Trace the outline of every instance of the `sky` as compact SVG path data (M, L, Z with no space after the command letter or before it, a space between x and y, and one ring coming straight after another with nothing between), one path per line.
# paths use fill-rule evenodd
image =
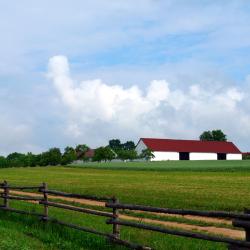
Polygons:
M87 144L93 148L108 144L109 139L118 138L122 141L132 140L137 142L140 137L172 138L183 139L197 139L204 130L223 129L229 141L233 141L242 151L250 151L250 0L192 0L188 1L180 0L108 0L80 0L6 1L0 0L0 113L0 155L6 155L12 152L41 152L53 147L75 146L79 144Z

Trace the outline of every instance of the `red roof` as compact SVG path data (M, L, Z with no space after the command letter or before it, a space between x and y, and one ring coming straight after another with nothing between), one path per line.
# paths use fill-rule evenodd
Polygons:
M84 157L89 158L93 158L94 156L95 150L93 149L89 149L85 152Z
M188 140L163 139L147 138L142 138L139 140L142 140L147 147L153 151L158 151L179 152L194 152L215 153L232 153L239 154L241 153L239 149L231 142L211 141Z

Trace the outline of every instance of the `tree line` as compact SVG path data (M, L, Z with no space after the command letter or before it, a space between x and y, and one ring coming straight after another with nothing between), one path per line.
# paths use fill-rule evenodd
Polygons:
M123 143L118 139L112 139L107 146L98 147L98 148L94 150L94 155L89 157L86 153L90 148L85 144L78 144L75 148L69 146L65 148L63 152L58 148L52 148L45 152L38 154L34 154L30 152L26 154L20 153L15 152L10 154L6 157L0 155L0 168L10 167L45 166L66 165L71 163L77 160L86 161L110 161L114 159L119 159L124 161L128 160L132 161L136 159L144 159L149 160L154 158L154 154L150 149L146 149L142 151L140 155L138 155L135 149L137 147L133 141L127 141ZM200 135L199 139L202 141L227 141L227 137L222 130L214 130L210 131L205 131ZM245 155L243 159L250 159L250 155Z
M34 154L31 152L26 153L28 154L19 153L15 152L10 154L6 157L2 156L0 156L0 166L1 168L10 167L24 167L31 166L29 167L40 166L47 166L51 165L53 166L61 164L62 165L66 165L73 162L73 161L82 159L83 160L85 156L85 152L87 152L89 148L86 144L83 144L79 145L75 148L71 147L67 147L65 148L63 154L59 148L52 148L45 152L43 152L39 154Z
M144 158L149 159L154 156L150 150L145 150L138 156L135 150L135 143L132 141L128 141L123 143L118 139L112 139L107 146L101 147L95 149L93 157L86 154L86 152L91 149L85 144L78 144L75 148L69 146L65 148L63 152L58 148L52 148L45 152L38 154L33 154L32 152L28 152L27 154L15 152L10 154L6 157L0 155L0 168L15 167L26 167L45 166L66 165L72 163L77 160L84 161L110 161L114 159L127 160L134 160L140 158Z

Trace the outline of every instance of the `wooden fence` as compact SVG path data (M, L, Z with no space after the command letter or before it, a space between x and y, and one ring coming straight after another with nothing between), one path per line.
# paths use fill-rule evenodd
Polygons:
M5 180L0 186L2 190L0 198L3 198L3 203L0 207L1 210L18 213L37 216L44 222L50 221L50 222L69 227L74 229L91 233L105 237L113 243L125 246L132 249L149 250L152 248L140 245L121 239L120 232L121 226L123 226L152 231L166 234L216 242L226 243L231 250L243 250L250 249L250 211L246 210L242 213L218 211L203 211L179 209L161 208L146 206L127 204L121 204L117 198L101 197L87 195L67 193L53 190L49 190L47 184L44 183L40 186L11 186ZM232 226L243 228L246 234L245 240L237 240L232 238L210 235L203 233L194 232L174 229L130 221L121 219L119 215L120 210L124 211L125 210L138 211L179 215L188 215L218 218L232 219ZM112 225L112 231L109 233L97 231L97 230L81 226L64 222L56 219L49 216L49 207L54 207L62 209L70 210L92 215L105 217L109 219L105 223ZM110 209L110 212L108 212L70 205L58 202L49 201L49 195L63 197L67 197L81 199L85 199L105 202L105 207ZM43 213L33 212L15 209L10 207L10 200L29 201L36 201L43 206ZM40 197L14 195L10 194L10 190L35 190L43 195Z

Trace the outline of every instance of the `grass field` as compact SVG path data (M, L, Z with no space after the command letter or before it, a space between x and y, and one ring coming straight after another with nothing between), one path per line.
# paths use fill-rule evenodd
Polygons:
M105 196L116 195L123 202L175 208L188 208L210 210L234 210L241 211L246 207L250 207L250 161L218 161L202 162L169 162L147 163L105 163L95 164L91 163L80 166L62 167L11 168L0 170L0 180L5 179L14 184L38 184L42 182L47 182L50 188L72 192ZM0 249L97 249L99 245L104 249L123 249L111 247L106 241L95 236L66 229L50 226L44 229L44 225L37 223L32 219L22 219L17 215L6 216L2 211L0 215ZM165 236L159 234L135 230L123 229L123 237L153 246L157 249L225 249L225 246L201 241ZM73 213L66 212L60 215L70 221L76 220L86 225L96 223L98 219L84 215L78 216ZM26 247L22 248L15 247L10 248L10 245L17 246L18 242L14 239L19 239L27 244L21 243ZM108 226L103 223L101 230L106 230ZM31 226L32 236L29 232L27 225ZM18 202L17 207L22 205Z

